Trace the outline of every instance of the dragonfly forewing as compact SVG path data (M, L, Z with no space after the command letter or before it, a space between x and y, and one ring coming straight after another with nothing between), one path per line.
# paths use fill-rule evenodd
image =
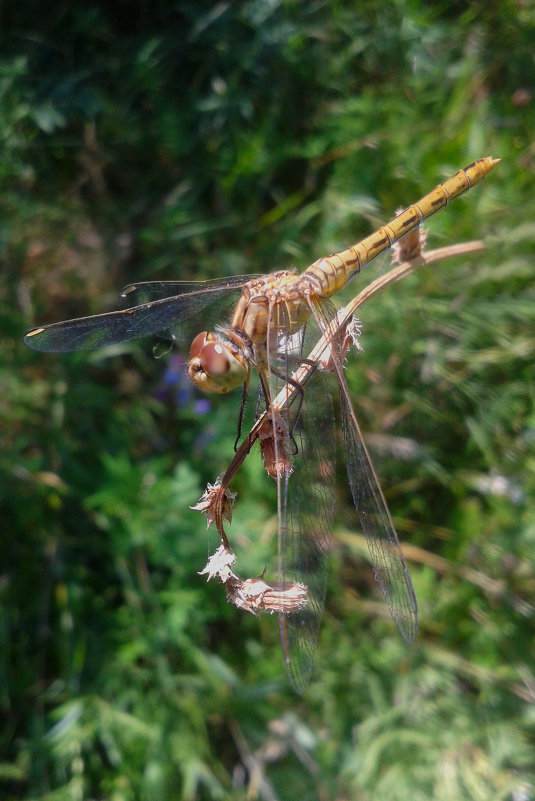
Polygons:
M123 289L122 296L139 303L126 309L54 323L30 330L24 337L24 343L34 350L49 352L67 352L91 350L140 338L145 336L164 333L173 338L183 340L191 337L192 327L187 322L192 322L197 330L199 316L209 323L218 320L233 307L243 287L252 277L247 275L202 282L151 282L129 285Z
M249 281L259 278L259 274L243 274L235 276L231 276L203 281L153 281L139 282L126 285L121 291L121 296L136 300L137 304L149 302L156 300L175 297L181 295L193 295L192 306L202 302L203 309L208 302L212 293L219 294L229 290L240 290Z

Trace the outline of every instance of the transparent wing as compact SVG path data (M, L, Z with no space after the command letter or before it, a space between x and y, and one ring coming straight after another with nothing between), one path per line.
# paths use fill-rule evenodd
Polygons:
M413 641L417 632L417 605L414 591L408 570L393 523L372 462L366 447L352 406L343 368L339 341L335 341L331 347L332 367L338 378L345 460L349 482L354 502L367 543L375 577L379 584L384 598L397 625L406 641ZM313 307L315 316L323 330L327 331L328 321L322 313L322 305Z
M351 404L345 377L342 373L340 384L340 399L342 419L342 427L347 473L353 498L367 543L375 577L379 584L384 598L397 625L404 638L409 642L415 639L417 631L417 604L414 591L408 570L393 523Z
M302 610L279 614L280 637L285 665L291 684L299 693L304 689L311 671L325 600L329 550L332 544L332 528L335 506L334 481L334 423L331 398L324 376L317 371L314 378L307 384L306 391L294 391L290 404L281 411L286 436L279 434L276 438L276 459L283 463L289 455L293 472L277 476L278 528L278 579L283 582L296 581L307 586L307 603ZM284 309L279 308L271 317L273 323L269 337L270 394L275 398L301 361L303 349L308 352L308 342L315 337L308 324L290 338L284 323Z
M332 530L335 507L334 478L335 468L335 436L330 394L321 375L317 375L307 387L299 416L293 434L298 451L294 456L294 473L280 485L279 494L281 501L281 522L279 533L280 574L283 581L300 581L307 586L307 603L303 610L288 614L279 613L280 636L285 665L292 684L298 692L303 690L310 674L324 607L330 549L333 543Z
M208 294L212 291L221 292L239 289L251 280L260 278L259 274L237 275L204 281L155 281L139 282L126 285L121 291L121 296L134 299L136 304L149 302L155 300L187 294L197 295L201 293Z
M152 282L130 285L123 290L123 297L146 301L127 309L55 323L32 329L24 337L25 344L34 350L52 352L67 352L93 349L142 337L147 335L173 331L176 327L180 338L180 328L190 334L190 328L186 324L188 320L195 323L198 333L201 329L197 323L202 312L207 324L212 323L212 318L223 313L236 301L242 287L250 280L250 276L238 276L206 282ZM170 296L165 296L166 291L175 293Z

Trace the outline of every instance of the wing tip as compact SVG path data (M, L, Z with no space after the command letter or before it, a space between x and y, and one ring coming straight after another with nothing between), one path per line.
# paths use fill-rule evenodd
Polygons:
M30 330L25 333L22 339L25 345L31 349L35 351L39 351L43 350L42 344L39 336L45 331L45 327L41 326Z
M24 340L25 340L41 333L45 330L44 327L40 327L32 329L31 329L24 334Z

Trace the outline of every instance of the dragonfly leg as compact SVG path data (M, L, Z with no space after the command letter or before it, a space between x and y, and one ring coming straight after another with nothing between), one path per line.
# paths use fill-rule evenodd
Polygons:
M292 378L285 376L275 368L271 366L270 370L274 375L294 388L297 394L297 402L296 411L293 420L290 425L288 434L292 444L294 456L298 453L298 446L292 434L300 414L304 398L304 390L301 384ZM300 361L299 363L304 363Z
M260 410L260 404L263 397L266 405L266 412L268 408L268 404L262 387L259 386L256 399L254 413L254 417L255 423L261 415Z
M238 416L237 427L237 434L234 445L234 451L236 452L238 447L238 443L241 435L245 405L248 393L249 381L245 380L242 386L241 399L239 412Z

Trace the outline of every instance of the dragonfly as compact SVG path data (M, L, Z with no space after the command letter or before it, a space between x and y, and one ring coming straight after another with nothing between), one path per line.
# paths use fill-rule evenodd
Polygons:
M343 453L351 495L369 551L370 562L385 601L403 637L410 643L417 634L417 602L401 545L352 405L344 371L347 337L337 324L337 310L330 299L361 269L453 199L483 180L499 160L487 156L469 164L367 237L340 252L316 260L302 274L288 269L261 275L241 275L200 282L170 281L142 282L125 286L121 295L136 302L130 308L36 327L27 332L23 342L35 351L56 352L83 351L168 332L180 343L197 331L191 343L187 371L193 382L205 392L226 393L241 386L244 398L254 373L263 405L248 436L244 438L218 487L208 488L203 509L216 520L224 554L228 543L222 523L232 499L228 483L258 438L266 472L275 480L277 493L277 582L261 578L238 583L230 569L219 574L236 604L249 611L265 610L278 612L283 658L291 684L301 693L309 678L325 600L328 559L334 540L332 532L335 509L335 454L338 430L342 431ZM327 344L323 359L307 357L319 335ZM335 427L333 411L333 385L337 385L340 428ZM307 378L297 378L304 365ZM230 324L220 323L230 313ZM202 320L207 330L199 331Z

